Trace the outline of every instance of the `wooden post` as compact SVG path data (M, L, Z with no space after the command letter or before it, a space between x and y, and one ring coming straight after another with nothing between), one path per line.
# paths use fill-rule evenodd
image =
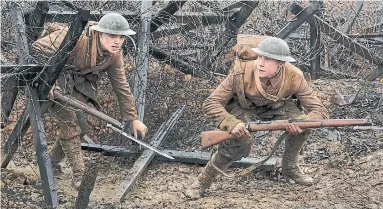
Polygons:
M30 87L26 87L27 90L31 91L27 92L30 96L26 98L28 103L28 108L30 115L31 128L33 136L36 142L36 151L38 166L39 164L40 177L43 183L43 187L44 199L46 205L52 207L58 206L57 188L55 184L53 174L51 162L48 152L47 148L47 144L45 132L44 127L44 123L37 90L35 87L28 89Z
M125 197L130 190L141 175L146 167L147 167L156 154L153 150L146 149L142 154L137 160L129 172L128 176L126 177L119 190L120 194L120 202L122 202ZM180 118L186 106L183 106L174 113L169 120L162 124L155 134L151 140L151 144L153 148L158 148L164 140L165 137L171 128L175 125L176 121Z
M137 67L135 72L134 81L134 95L138 117L139 121L143 121L144 116L145 102L145 93L147 85L147 74L149 62L148 60L149 52L150 35L151 17L150 9L152 6L152 0L143 0L141 3L141 14L142 12L141 21L141 29L139 35L138 46L138 50Z
M311 69L311 78L314 79L318 79L319 77L320 68L321 60L321 47L320 49L321 41L320 43L321 36L319 28L315 20L313 21L309 21L310 27L310 46L311 50L314 54L314 55L311 59L310 63ZM318 0L318 10L317 15L321 17L322 16L323 2L322 0Z
M168 3L168 5L158 12L157 16L153 18L153 20L151 23L150 31L153 32L157 30L162 25L168 22L169 22L171 16L179 10L186 2L187 1L172 1Z

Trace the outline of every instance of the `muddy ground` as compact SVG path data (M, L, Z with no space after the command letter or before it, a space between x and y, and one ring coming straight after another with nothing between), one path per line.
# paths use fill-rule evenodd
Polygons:
M87 162L97 160L100 170L90 200L89 208L265 208L383 208L383 171L383 131L355 131L348 128L327 128L315 130L306 145L301 160L302 169L314 177L316 182L312 187L300 186L285 180L280 173L280 159L272 171L264 172L260 171L238 179L230 179L220 176L208 191L204 198L194 201L185 200L183 192L203 168L202 166L191 164L159 162L155 160L151 163L133 189L121 204L116 204L118 198L117 191L134 162L134 158L125 159L103 155L99 153L85 152ZM182 74L169 67L152 62L149 74L149 91L144 122L150 127L150 136L181 104L186 104L187 108L182 117L169 134L160 148L191 151L200 149L198 133L203 130L208 130L214 127L214 123L204 118L200 108L203 100L207 97L216 84ZM376 125L383 125L383 111L377 107L383 84L359 80L341 79L321 79L310 82L320 97L330 110L332 118L362 118L371 117ZM1 202L5 208L44 208L42 188L34 152L34 143L29 132L8 168L2 169L1 180L2 197ZM73 208L77 193L70 185L70 170L66 161L61 164L63 173L58 174L55 179L59 189L60 208ZM127 145L126 141L121 139L105 127L104 123L91 117L91 131L88 135L97 143L119 145ZM105 93L111 91L111 86L104 83L104 78L101 82L100 100L106 113L118 118L118 107L113 94ZM273 133L254 140L252 156L266 156L270 150L277 134ZM334 95L334 89L343 94L351 94L358 90L358 95L352 104L340 107L332 103L329 95ZM49 114L45 117L49 146L53 144L55 125L50 123ZM15 122L24 102L19 100L10 120ZM1 132L3 140L14 124L11 124ZM280 158L283 146L276 152L276 157ZM238 168L230 168L228 172L233 172Z
M179 163L169 163L153 160L122 204L118 204L118 189L136 159L105 156L99 153L85 151L87 166L92 162L98 162L99 172L95 187L91 195L88 208L270 208L383 208L383 131L356 131L349 128L326 128L314 130L303 150L300 162L303 171L315 177L315 185L308 187L300 186L286 180L281 176L280 159L270 172L257 171L248 176L236 179L230 179L220 176L208 191L204 198L193 201L185 199L183 192L193 181L203 167L199 165ZM191 151L200 149L198 134L202 131L215 128L214 122L205 118L201 111L202 102L211 92L222 78L218 77L209 80L205 80L181 73L167 65L150 60L149 82L146 100L144 123L149 127L149 140L161 124L165 121L180 107L186 103L187 109L161 145L161 149L169 149ZM383 126L383 107L378 107L379 98L383 93L382 83L347 79L337 76L333 76L311 81L311 84L330 111L332 118L371 118L376 126ZM22 141L17 153L7 168L1 170L1 208L45 208L43 198L42 183L39 179L39 174L32 135L30 130ZM62 173L56 174L55 179L58 187L60 203L59 208L73 208L77 192L70 186L71 176L68 162L61 162ZM89 137L97 143L123 146L130 143L105 127L106 123L91 117ZM108 80L104 76L99 83L99 99L104 111L109 115L119 119L119 110L116 99ZM260 138L255 138L251 156L263 157L269 153L279 133L272 133ZM25 97L22 88L10 118L11 124L1 131L1 143L3 144L25 106ZM2 39L8 41L2 43L2 63L4 57L7 61L14 62L15 56L11 41L15 38L2 26ZM344 95L357 93L357 97L352 104L341 106L332 103L331 96L337 92ZM49 148L54 144L56 126L47 113L45 120ZM267 30L272 25L264 21L249 21L241 29L242 33L258 32L261 23L265 22ZM283 144L276 152L275 157L280 158L283 151ZM228 173L235 172L239 168L229 168ZM93 9L102 5L95 0ZM107 6L104 10L115 10Z

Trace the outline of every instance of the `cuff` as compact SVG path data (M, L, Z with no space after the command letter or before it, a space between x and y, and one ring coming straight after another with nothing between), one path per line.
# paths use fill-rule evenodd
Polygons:
M233 115L230 115L223 120L221 122L219 125L219 128L222 130L226 131L231 132L237 124L242 122L242 121L238 119Z

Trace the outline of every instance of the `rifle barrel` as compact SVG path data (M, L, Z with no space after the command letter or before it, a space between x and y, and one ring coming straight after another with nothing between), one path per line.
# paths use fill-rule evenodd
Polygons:
M371 125L371 120L367 119L331 119L327 120L305 120L299 121L279 120L273 121L269 123L254 123L250 122L249 125L249 131L255 131L276 130L285 130L288 125L292 123L303 129L310 128L331 127L342 127L346 126L365 125Z
M86 112L91 115L96 117L102 120L106 121L119 128L122 128L122 124L117 120L101 112L94 108L93 108L86 104L80 101L75 100L69 97L67 97L61 94L59 91L55 90L53 91L55 99L63 105L69 105L76 108L80 109Z

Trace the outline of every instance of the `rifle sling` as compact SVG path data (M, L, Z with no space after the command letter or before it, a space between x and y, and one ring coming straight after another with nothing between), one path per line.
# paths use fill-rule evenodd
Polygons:
M271 158L271 156L275 153L282 141L292 136L287 132L285 131L278 139L269 155L264 159L263 160L248 167L244 169L234 173L234 175L230 175L220 169L212 163L211 164L214 169L215 169L224 176L228 178L232 179L246 175L250 173L261 166L267 161Z

